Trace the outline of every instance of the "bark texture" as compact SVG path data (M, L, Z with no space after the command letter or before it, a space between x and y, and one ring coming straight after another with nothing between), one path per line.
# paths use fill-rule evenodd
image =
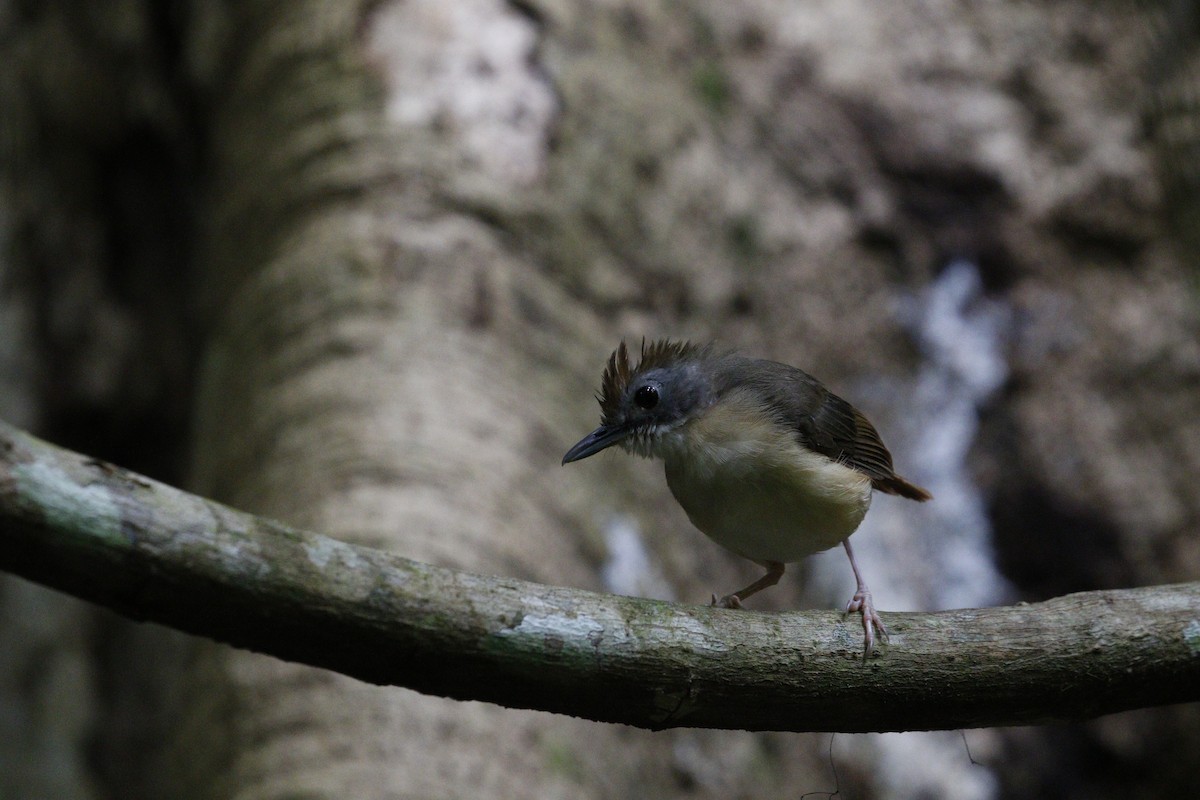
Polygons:
M894 5L865 2L506 2L92 3L1 3L4 233L14 245L0 305L0 369L25 352L0 409L36 402L31 424L47 438L248 510L438 564L562 585L698 600L745 583L754 568L726 556L690 528L652 465L613 458L558 472L557 457L595 421L590 398L601 362L620 337L693 336L804 366L865 409L914 480L949 477L996 538L963 539L944 480L921 511L879 501L854 543L881 608L933 609L1190 580L1198 575L1200 326L1192 255L1179 256L1171 236L1194 237L1194 25L1187 4L1044 3ZM20 744L26 793L128 796L255 796L304 790L328 796L783 796L828 787L828 739L699 731L651 734L415 697L117 622L84 609L36 612L53 601L26 584L3 592L5 626L38 617L42 646L14 648L0 668L1 707L47 721L46 708L71 707L71 721ZM839 739L833 754L845 796L1191 796L1200 717L1192 704L1057 729L970 733L973 754L998 769L969 765L955 735ZM954 414L927 399L954 395L923 329L926 296L958 259L976 263L984 287L961 298L960 318L990 320L996 384ZM757 609L834 608L853 590L845 562L816 557L758 602ZM984 357L963 329L958 379Z

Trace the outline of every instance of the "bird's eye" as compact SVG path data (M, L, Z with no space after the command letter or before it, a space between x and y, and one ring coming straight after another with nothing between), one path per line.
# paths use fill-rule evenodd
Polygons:
M656 387L649 385L644 385L637 389L634 396L634 401L637 406L643 409L648 410L652 409L659 403L659 392Z

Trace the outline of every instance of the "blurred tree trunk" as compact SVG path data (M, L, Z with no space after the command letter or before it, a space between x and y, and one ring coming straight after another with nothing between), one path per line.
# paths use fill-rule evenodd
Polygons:
M885 433L912 425L912 295L953 258L975 262L991 297L1014 311L1004 344L1011 385L977 412L986 439L973 466L987 492L1005 576L1029 596L1195 578L1200 466L1196 303L1159 218L1160 188L1139 119L1144 27L1129 8L1065 0L1041 5L665 2L447 0L93 4L64 0L0 5L6 70L1 70L9 234L19 255L6 286L29 313L0 317L36 342L37 428L58 441L246 509L442 564L594 588L631 530L654 568L603 586L694 601L741 584L752 573L691 530L653 465L614 458L558 472L560 453L595 421L590 394L603 358L621 335L710 337L808 368L860 402ZM30 730L19 752L42 752L23 787L32 795L165 797L784 796L830 787L824 737L678 731L656 735L385 690L76 609L38 611L46 596L25 585L2 594L8 629L39 619L41 645L11 649L0 667L9 713L0 732ZM837 740L844 795L983 797L1079 791L1184 793L1200 726L1193 708L1143 714L1138 737L1104 721L1065 732L971 733L976 756L1008 752L1002 772L970 767L956 737ZM872 583L882 607L946 581L975 582L977 573L956 574L930 520L879 502L871 515L899 521L857 550L896 576ZM796 607L802 596L791 579L755 607ZM810 591L806 602L828 607L852 587L842 564L830 595ZM1056 530L1103 534L1054 540Z
M243 3L218 20L230 36L196 45L219 48L212 61L206 183L198 272L207 334L199 371L190 484L200 494L428 561L580 585L595 583L577 544L560 532L579 526L579 516L544 488L575 404L562 365L587 361L582 323L566 312L563 292L481 214L464 209L473 191L495 199L523 190L541 176L555 107L553 91L532 62L537 32L531 19L503 3ZM191 640L175 652L181 670L164 675L171 706L144 793L170 797L628 796L639 783L647 744L624 741L620 731L571 720L383 690L319 671ZM482 92L481 106L459 109L457 92Z

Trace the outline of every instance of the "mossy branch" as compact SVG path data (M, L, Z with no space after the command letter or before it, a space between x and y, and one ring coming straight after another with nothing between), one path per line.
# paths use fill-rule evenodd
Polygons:
M1200 583L1075 594L1032 605L942 612L883 614L892 636L865 666L860 660L861 626L833 612L752 613L613 596L440 568L300 530L237 511L44 442L0 422L0 568L143 620L380 684L649 728L681 726L806 731L881 731L996 726L1080 719L1138 707L1200 700Z

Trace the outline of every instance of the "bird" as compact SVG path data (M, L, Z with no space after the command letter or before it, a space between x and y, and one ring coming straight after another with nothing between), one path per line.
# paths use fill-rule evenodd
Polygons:
M862 614L864 663L874 652L876 635L889 636L848 541L868 512L874 490L922 502L932 499L930 492L896 473L890 453L872 424L860 411L800 368L684 340L660 339L647 343L643 338L639 361L633 366L624 340L609 356L596 397L601 407L601 425L565 452L562 465L585 459L615 445L634 455L662 460L668 487L694 526L717 544L767 569L763 577L732 593L711 599L712 606L739 609L746 598L778 583L788 564L841 544L849 559L857 587L844 612Z

